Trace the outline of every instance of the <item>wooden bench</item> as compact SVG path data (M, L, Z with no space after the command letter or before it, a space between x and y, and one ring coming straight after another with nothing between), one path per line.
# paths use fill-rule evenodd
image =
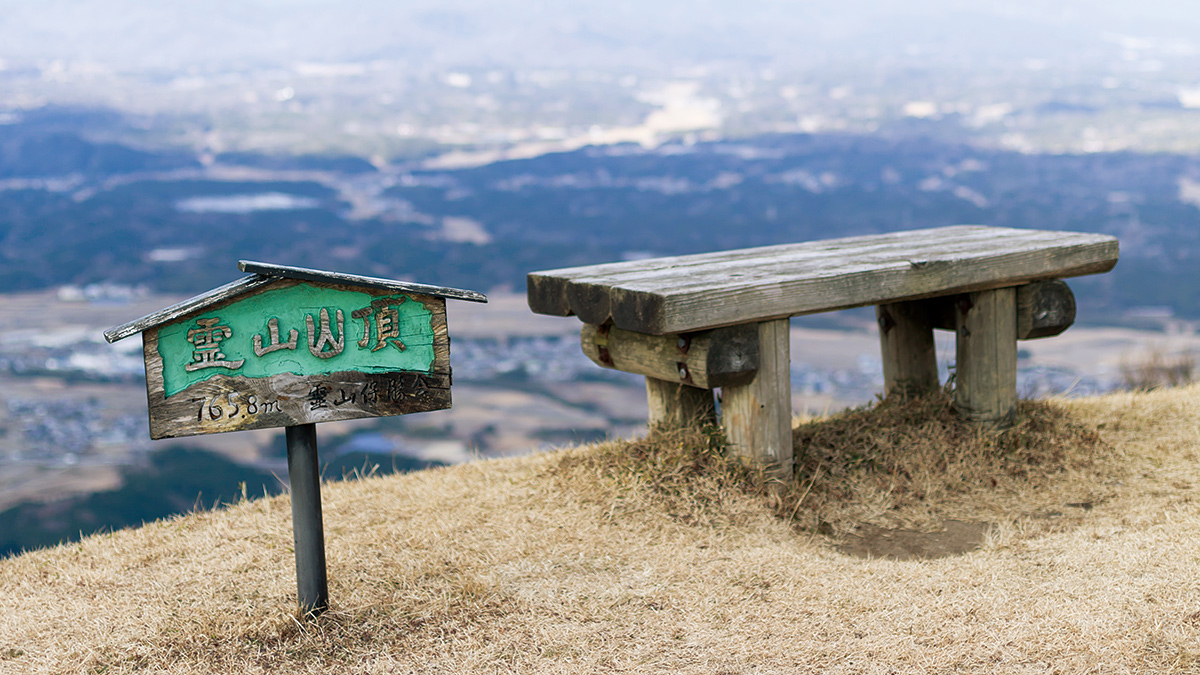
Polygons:
M651 424L678 424L714 413L712 388L722 388L720 421L732 446L743 456L776 465L785 473L792 467L789 316L875 305L880 331L886 394L917 393L939 387L933 328L956 330L955 405L962 415L981 422L1004 425L1015 409L1017 340L1058 335L1074 321L1075 299L1062 278L1109 271L1118 261L1118 240L1107 235L971 226L949 227L535 272L528 275L527 299L534 313L581 318L583 350L596 364L646 376Z

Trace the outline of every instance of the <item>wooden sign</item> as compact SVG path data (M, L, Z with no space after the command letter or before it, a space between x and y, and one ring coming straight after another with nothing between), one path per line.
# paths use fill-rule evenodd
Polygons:
M451 406L451 377L445 303L447 297L475 300L484 297L475 293L386 280L244 262L243 270L262 272L106 333L110 341L141 331L145 358L151 438L155 439L447 409Z
M447 298L486 302L486 296L474 292L376 278L243 261L238 264L249 276L104 333L109 343L141 332L143 338L151 437L155 439L269 427L285 427L297 575L297 599L307 615L316 615L329 607L320 496L320 472L316 435L316 422L402 414L451 408L451 376L445 302Z

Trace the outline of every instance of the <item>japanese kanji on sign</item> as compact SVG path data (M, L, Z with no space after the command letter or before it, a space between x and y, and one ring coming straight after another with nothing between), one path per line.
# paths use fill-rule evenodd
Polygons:
M446 319L445 299L486 302L486 297L476 292L383 279L242 261L238 267L251 275L104 333L109 343L141 332L146 370L150 433L153 439L272 427L286 427L300 606L317 613L328 606L315 423L447 409L451 406L450 344Z
M256 274L105 333L110 342L140 332L143 336L150 418L150 434L153 439L447 409L451 406L449 348L444 299L487 300L474 292L242 261L238 267Z

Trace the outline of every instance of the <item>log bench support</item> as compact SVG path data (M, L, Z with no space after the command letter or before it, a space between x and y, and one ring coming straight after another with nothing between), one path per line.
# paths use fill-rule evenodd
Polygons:
M789 321L781 319L687 334L655 336L613 328L609 325L584 324L581 330L581 350L597 365L646 376L650 428L670 428L686 425L718 422L713 389L721 388L720 423L737 455L789 471L792 459Z
M1068 285L1059 279L1010 287L922 300L876 306L880 337L886 394L890 396L918 395L940 387L933 333L934 329L955 331L956 337L954 387L955 405L960 414L973 421L1003 426L1011 421L1017 401L1016 381L1017 341L1055 336L1062 333L1074 322L1076 306L1074 296Z
M940 387L933 330L955 331L954 401L959 414L977 423L1003 426L1012 420L1016 404L1017 341L1058 335L1074 322L1076 301L1062 278L1107 272L1117 263L1117 239L1104 235L967 226L922 230L536 272L528 276L527 295L533 312L582 319L582 350L598 365L645 376L652 428L711 421L717 416L736 453L789 474L792 467L789 316L875 305L878 320L886 396L916 396ZM719 408L711 390L722 390Z
M939 378L933 329L927 303L919 301L912 301L875 306L881 344L885 393L904 396L917 395L936 389L939 385Z
M954 377L954 405L961 415L973 421L1004 426L1012 420L1017 402L1016 380L1017 342L1016 332L1015 288L1004 288L995 290L964 294L955 301L956 349L956 369Z
M613 328L610 324L584 324L581 333L581 349L597 365L645 376L651 428L666 428L719 422L736 453L748 459L789 471L792 463L789 321L779 319L688 334L656 336ZM1016 382L1017 340L1059 335L1075 321L1075 298L1066 283L1056 280L970 293L876 306L887 396L917 396L940 387L934 329L953 330L956 335L955 407L964 417L976 422L1004 427L1012 420L1017 400ZM722 388L719 421L714 388Z
M789 320L785 318L756 324L759 353L759 370L749 383L725 387L722 391L722 427L733 450L740 456L761 464L772 467L785 476L791 474L793 449L791 429L792 411L791 400Z

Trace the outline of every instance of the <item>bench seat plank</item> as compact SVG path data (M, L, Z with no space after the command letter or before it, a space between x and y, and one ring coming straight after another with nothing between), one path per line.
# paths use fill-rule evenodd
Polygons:
M1117 239L1106 235L973 226L956 226L921 230L547 271L529 274L528 300L534 312L565 316L574 314L586 322L598 324L611 318L616 328L657 335L679 333L816 312L896 302L1011 286L1028 282L1106 272L1116 264L1118 253Z

